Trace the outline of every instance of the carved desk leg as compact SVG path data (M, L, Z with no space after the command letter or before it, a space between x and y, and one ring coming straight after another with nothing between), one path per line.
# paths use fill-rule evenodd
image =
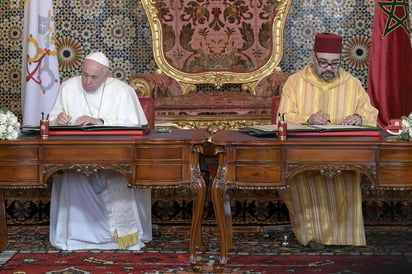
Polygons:
M2 251L6 248L8 240L7 237L7 229L6 216L5 209L4 190L2 189L0 189L0 251Z
M203 243L202 236L202 215L204 208L205 199L206 193L206 185L201 173L199 165L199 154L201 147L196 145L193 149L192 157L191 180L190 187L192 192L193 198L193 213L190 237L189 252L190 263L193 271L198 273L202 272L203 268L201 264L197 263L196 252L197 247L203 251L207 251L208 246Z
M212 187L212 197L215 214L219 232L221 244L221 257L219 263L214 264L214 273L220 273L224 271L224 267L227 262L228 253L231 247L232 243L232 236L233 232L232 223L230 203L230 199L227 186L227 170L225 166L219 167L214 181Z

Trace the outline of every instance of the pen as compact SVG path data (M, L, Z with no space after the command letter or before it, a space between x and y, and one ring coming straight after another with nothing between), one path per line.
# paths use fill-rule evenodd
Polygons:
M67 116L69 116L64 107L62 107L62 112ZM69 125L70 123L70 121L69 121L65 124Z

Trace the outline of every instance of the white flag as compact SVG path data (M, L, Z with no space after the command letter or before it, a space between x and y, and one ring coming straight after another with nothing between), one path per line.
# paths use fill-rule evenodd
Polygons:
M39 122L42 117L46 118L53 105L60 86L59 71L56 44L53 4L53 0L25 0L24 17L23 52L22 58L23 60L22 69L22 103L23 125L39 125Z

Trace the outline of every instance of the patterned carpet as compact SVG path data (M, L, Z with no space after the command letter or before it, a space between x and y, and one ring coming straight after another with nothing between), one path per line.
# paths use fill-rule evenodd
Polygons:
M87 274L91 273L108 274L118 273L133 274L141 273L146 274L173 273L184 274L194 272L189 264L187 254L181 253L167 253L135 252L131 253L90 251L88 252L66 252L44 253L18 253L0 269L0 274L36 274L40 273L51 274ZM403 256L395 255L293 255L274 256L270 254L264 255L246 255L232 254L222 273L242 274L246 273L274 273L278 274L299 273L350 273L397 274L410 273L410 265ZM207 273L216 272L213 266L207 266L204 261L199 261L203 268L197 272ZM207 260L215 259L214 255L208 255Z
M412 228L408 226L366 226L367 241L368 245L364 247L340 246L327 246L324 250L315 252L308 247L300 245L293 236L288 225L276 226L274 230L267 230L263 227L235 226L233 245L228 256L243 255L263 255L267 254L276 255L351 255L355 256L368 255L398 255L405 256L412 266ZM48 238L48 226L24 226L8 225L9 244L5 251L0 253L0 268L14 255L19 252L53 253L60 252L49 245ZM142 252L181 253L188 253L188 226L169 226L154 226L154 239L143 248ZM217 231L215 226L205 226L203 230L204 242L209 245L209 251L199 254L199 262L204 258L217 258L219 253ZM288 236L290 247L281 247L284 235ZM212 265L213 260L205 263Z

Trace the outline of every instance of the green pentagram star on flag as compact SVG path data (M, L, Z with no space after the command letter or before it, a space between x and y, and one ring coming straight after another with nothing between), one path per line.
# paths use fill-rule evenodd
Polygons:
M389 2L378 2L379 6L384 13L388 15L384 31L382 37L383 38L393 31L399 27L403 28L407 35L409 33L408 18L408 10L407 12L408 5L407 0L393 0Z

